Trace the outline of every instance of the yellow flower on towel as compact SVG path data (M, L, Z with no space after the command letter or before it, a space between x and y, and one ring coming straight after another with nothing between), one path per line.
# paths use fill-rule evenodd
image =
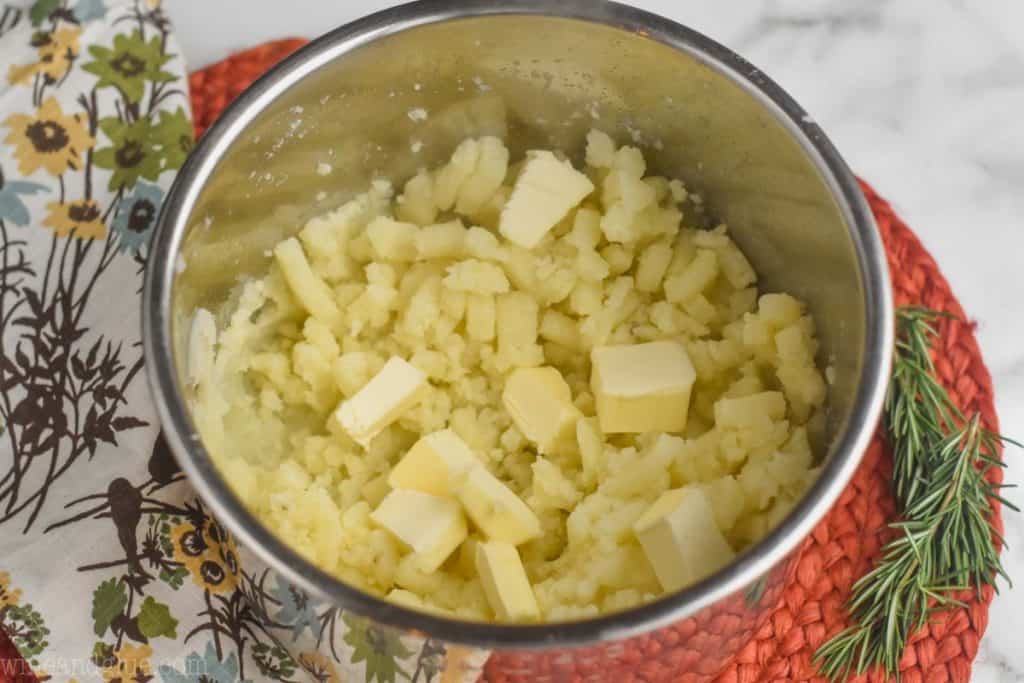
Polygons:
M43 221L43 225L53 230L59 238L71 235L80 239L102 239L106 237L107 229L102 219L101 212L95 200L87 199L81 199L66 203L54 202L46 204L49 212Z
M197 585L213 593L223 593L233 591L237 585L239 570L235 542L212 520L208 519L199 528L191 521L183 522L172 529L170 533L174 559L185 567Z
M37 74L43 75L48 83L56 83L67 75L80 52L79 39L81 35L81 28L77 26L64 26L52 32L37 32L32 39L32 45L37 48L38 60L30 64L10 65L8 72L8 82L13 85L28 85Z
M78 170L85 152L96 143L86 126L85 114L79 113L66 115L55 97L51 97L44 101L35 114L11 114L3 123L11 130L4 141L14 146L14 155L18 162L19 171L24 175L29 175L42 168L54 176L59 176L69 168Z
M81 34L81 28L77 26L65 26L49 34L49 41L38 47L39 61L39 71L54 82L60 81L67 74L79 52L79 38Z

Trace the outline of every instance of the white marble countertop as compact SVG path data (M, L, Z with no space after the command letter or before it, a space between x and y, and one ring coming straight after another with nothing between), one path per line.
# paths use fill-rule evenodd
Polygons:
M1024 439L1024 287L1021 283L1020 250L1024 251L1024 124L1024 3L1014 0L757 0L753 2L680 3L673 0L635 0L633 4L666 15L705 33L744 55L788 90L822 125L854 170L888 198L931 250L969 313L978 320L981 345L995 380L999 413L1006 433ZM376 0L259 2L248 0L165 0L192 69L259 41L291 35L311 37L356 17L397 3ZM989 625L975 669L974 680L986 683L1024 682L1024 588L1003 591L992 606ZM1010 575L1024 585L1024 517L1017 515L1005 520L1009 549L1003 555ZM1024 452L1010 450L1007 480L1024 484ZM1009 494L1023 504L1024 494Z

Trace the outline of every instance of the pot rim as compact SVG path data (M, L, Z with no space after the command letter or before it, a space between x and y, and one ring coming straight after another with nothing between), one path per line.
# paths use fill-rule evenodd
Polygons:
M446 641L490 648L533 649L582 645L629 637L663 627L687 617L756 581L797 548L833 505L859 465L880 416L890 371L894 335L892 293L883 244L872 214L854 176L820 128L782 88L742 57L698 32L653 13L617 3L592 0L507 0L499 5L490 0L423 0L380 11L335 29L304 46L267 72L232 102L200 140L178 174L164 202L153 239L142 295L142 333L148 378L165 435L183 470L210 510L248 549L290 582L329 603L392 626L418 631ZM184 401L173 360L170 305L177 258L190 212L206 180L231 144L243 133L248 124L283 92L321 66L375 40L419 26L452 20L503 15L537 15L596 23L639 34L687 54L738 84L776 119L801 146L829 188L849 229L864 287L866 313L864 358L858 390L849 419L818 479L780 525L726 567L689 588L630 609L579 621L521 625L464 621L415 611L386 601L348 585L306 561L253 516L231 490L202 445Z

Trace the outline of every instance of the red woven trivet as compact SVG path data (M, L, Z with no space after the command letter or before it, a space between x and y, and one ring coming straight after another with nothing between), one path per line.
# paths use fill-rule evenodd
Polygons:
M888 523L894 520L894 504L889 487L891 457L882 440L876 436L857 474L836 505L802 547L799 565L764 625L719 676L718 683L752 683L764 681L825 681L817 675L810 659L818 646L847 624L843 607L855 580L867 571L888 536ZM980 412L990 429L998 429L991 382L970 324L962 321L966 316L932 258L907 226L867 184L862 184L885 242L897 304L916 304L950 312L956 317L940 322L941 342L935 360L940 377L964 412ZM980 600L973 592L959 596L968 607L947 612L914 637L901 664L902 678L908 683L968 682L979 640L984 632L993 591L986 588ZM223 108L261 73L305 42L300 39L289 39L260 45L192 74L190 81L196 136L201 135ZM486 678L500 678L501 655L488 663ZM0 662L8 658L14 649L0 632ZM646 653L646 660L670 661L671 652ZM994 524L1001 533L1002 521L997 507ZM884 676L872 675L855 680L883 681Z
M894 503L889 486L892 459L882 440L877 435L852 483L805 544L793 578L762 628L717 678L720 683L819 680L810 657L829 636L847 625L843 606L856 579L866 573L888 535L888 523L894 520ZM941 321L941 342L936 359L936 370L960 407L967 413L980 411L989 427L997 431L991 380L973 333L973 325L963 322L966 316L931 256L884 199L862 182L886 246L897 305L916 304L952 313L956 318ZM910 683L968 682L994 591L986 589L980 601L971 591L959 597L969 606L944 614L915 637L901 664L903 680ZM266 44L241 53L191 75L192 99L197 135L202 133L231 98L267 68L302 44L302 40L291 39ZM495 656L487 667L488 678L500 678L501 656ZM995 526L1002 533L1002 521L997 507ZM863 679L884 680L884 676L874 675ZM668 652L653 657L668 659Z

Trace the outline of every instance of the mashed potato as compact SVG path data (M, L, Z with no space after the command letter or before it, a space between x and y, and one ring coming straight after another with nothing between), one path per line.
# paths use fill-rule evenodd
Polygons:
M277 257L264 278L243 283L219 312L196 312L188 361L194 413L205 444L230 485L259 519L310 561L363 590L427 609L479 620L496 620L473 561L482 533L470 525L468 538L437 571L423 573L406 545L370 516L389 492L388 474L420 437L448 427L461 437L481 464L525 502L541 522L542 534L517 547L542 620L576 619L653 600L664 591L633 528L639 517L668 490L688 486L702 490L719 531L735 552L755 542L783 517L816 476L810 434L820 431L826 387L816 363L814 323L799 301L785 294L758 294L755 271L722 226L709 230L692 227L700 206L679 181L647 175L642 153L595 131L588 138L585 168L569 182L569 162L549 152L530 153L544 164L510 163L504 144L494 137L465 141L442 168L419 171L395 198L391 184L377 180L365 194L307 223ZM599 346L662 340L681 342L696 372L685 430L602 435L591 380L590 351ZM518 428L501 400L506 379L516 368L555 367L571 390L576 438L542 453ZM421 398L362 447L332 417L341 402L351 398L396 355L427 375L428 385ZM556 221L550 231L536 229L553 214Z

